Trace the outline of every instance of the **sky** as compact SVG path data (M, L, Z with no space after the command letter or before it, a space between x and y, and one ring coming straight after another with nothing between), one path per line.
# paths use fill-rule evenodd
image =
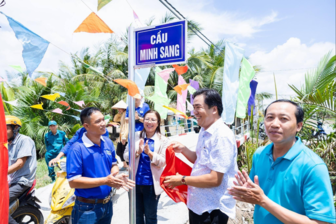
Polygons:
M274 94L274 87L273 74L275 74L279 97L287 98L295 94L287 85L290 84L301 86L304 81L304 76L307 71L316 67L321 57L329 51L335 52L335 0L318 1L314 0L278 1L260 0L248 1L237 0L233 1L223 0L169 0L169 2L187 18L198 22L203 29L202 32L214 43L223 40L233 42L244 48L244 54L252 64L260 66L263 70L255 76L259 84L256 92L268 92ZM6 0L7 4L0 8L5 14L18 21L51 43L37 71L46 71L57 72L60 61L70 64L70 53L75 53L86 47L90 47L92 52L98 49L104 42L110 38L111 34L100 34L72 33L92 11L97 12L97 0ZM97 13L115 33L111 36L119 38L134 21L133 14L133 9L143 23L153 16L156 18L154 24L160 24L160 20L168 10L157 0L113 0ZM0 77L6 78L8 73L16 73L9 65L19 65L25 68L22 56L22 47L11 29L5 16L0 14ZM188 49L194 48L200 50L208 46L196 36L188 46Z

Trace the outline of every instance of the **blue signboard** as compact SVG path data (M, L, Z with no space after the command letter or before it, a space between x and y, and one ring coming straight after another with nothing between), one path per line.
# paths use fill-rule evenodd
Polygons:
M165 64L175 64L186 63L186 49L187 27L187 22L183 20L184 21L180 21L157 26L135 29L135 30L136 66L144 65L149 64L161 65Z

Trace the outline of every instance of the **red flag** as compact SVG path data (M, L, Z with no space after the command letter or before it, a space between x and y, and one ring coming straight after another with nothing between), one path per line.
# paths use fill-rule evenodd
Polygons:
M178 173L181 175L190 176L192 169L189 165L185 163L177 157L175 157L175 153L172 147L171 146L166 149L166 166L160 177L160 184L162 188L172 200L173 200L177 203L179 202L183 202L187 205L188 186L186 185L181 185L174 188L175 189L166 188L163 182L164 182L165 177L175 175Z
M7 179L8 163L8 150L6 146L7 140L7 132L5 116L1 94L0 95L0 196L1 194L0 201L0 216L3 224L4 223L8 223L9 201L8 183Z
M187 65L183 66L179 66L175 64L173 65L171 65L175 68L175 72L176 71L178 75L181 75L187 72L188 70L188 66Z

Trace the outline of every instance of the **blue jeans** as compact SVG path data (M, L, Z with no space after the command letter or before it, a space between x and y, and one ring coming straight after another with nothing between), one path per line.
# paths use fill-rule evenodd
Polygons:
M158 203L160 196L155 195L154 186L152 185L136 185L136 224L157 224L157 211Z
M112 219L113 211L113 207L112 200L105 204L100 203L94 204L81 202L77 200L76 199L74 207L72 211L71 220L72 218L72 224L110 224Z

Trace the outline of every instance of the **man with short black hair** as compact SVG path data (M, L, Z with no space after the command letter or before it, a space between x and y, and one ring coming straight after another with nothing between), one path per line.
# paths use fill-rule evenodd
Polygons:
M192 171L191 176L184 176L178 175L166 177L164 182L168 187L173 188L183 184L188 185L188 192L187 205L189 209L189 224L224 224L228 222L229 217L235 219L235 200L228 193L226 189L233 185L234 175L238 171L237 160L237 149L235 137L233 133L229 127L225 125L221 118L223 107L220 95L217 91L210 89L200 89L193 94L194 100L193 102L194 112L198 125L202 127L200 131L196 148L196 153L190 150L179 142L173 142L172 145L176 153L182 153L188 160L194 164Z
M264 123L267 134L272 143L264 147L259 148L254 154L252 168L249 175L245 171L237 173L236 177L237 181L233 187L228 189L230 194L237 200L253 204L255 204L254 217L254 223L263 224L278 224L282 223L313 224L335 223L335 209L333 203L333 197L331 185L327 167L321 158L303 144L300 138L295 136L303 127L304 110L296 103L289 100L278 100L273 102L266 108L265 113Z
M72 213L72 224L83 223L111 223L113 211L112 211L111 188L118 188L122 187L127 191L134 186L134 181L129 180L126 174L118 174L119 170L115 156L115 150L112 141L107 137L102 135L106 132L106 123L103 115L98 108L92 107L83 109L80 116L83 125L87 132L83 134L83 137L76 142L68 153L67 158L67 177L70 187L75 189L76 200Z

